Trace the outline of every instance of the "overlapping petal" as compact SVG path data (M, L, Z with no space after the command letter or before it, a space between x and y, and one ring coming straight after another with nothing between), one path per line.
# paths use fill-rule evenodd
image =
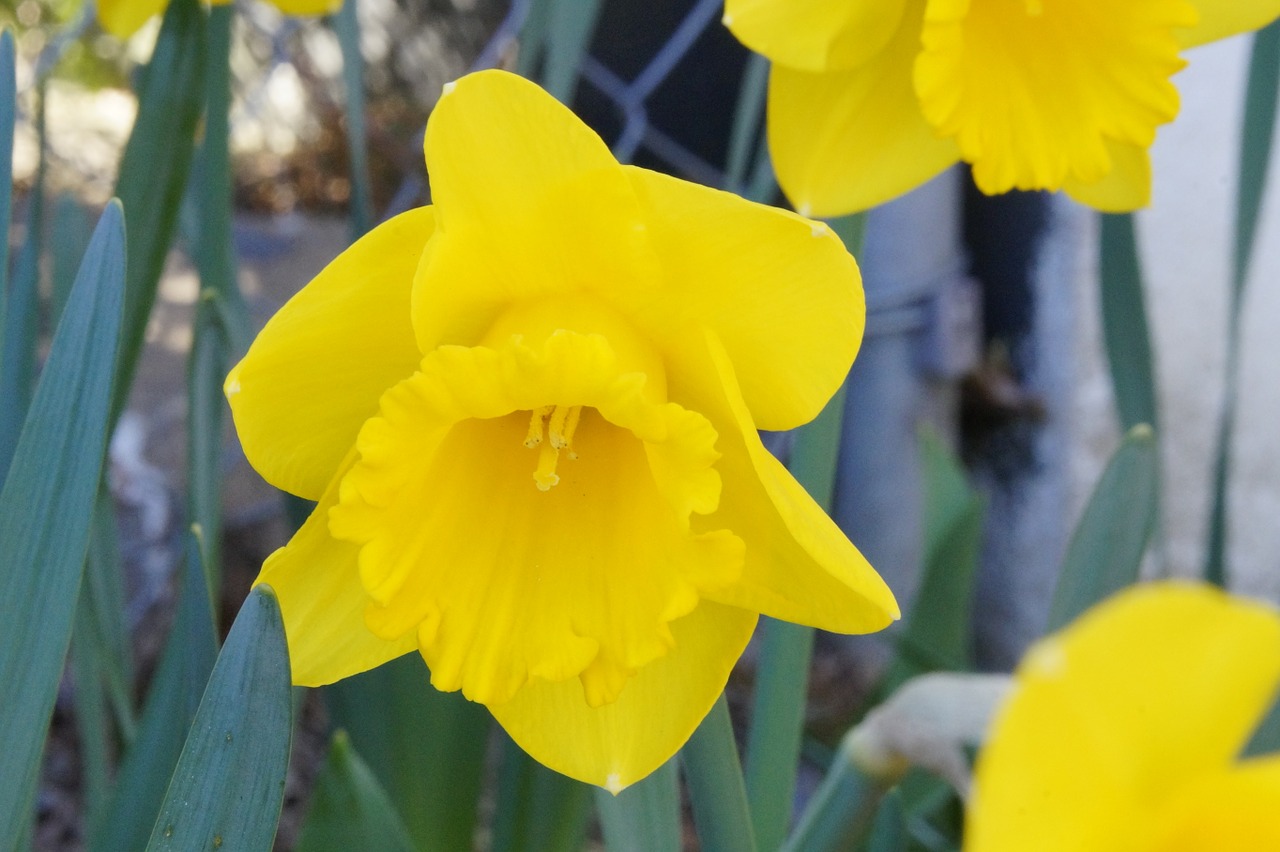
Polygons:
M1151 195L1152 177L1150 157L1147 148L1137 145L1107 140L1106 149L1110 162L1110 170L1100 181L1088 182L1068 177L1063 186L1064 191L1072 198L1078 202L1103 212L1115 213L1132 211L1147 206Z
M868 61L879 52L893 35L902 16L906 0L788 0L784 4L772 0L726 0L724 22L745 45L775 62L795 69L816 72L850 68Z
M1176 34L1182 47L1192 47L1238 34L1259 29L1280 17L1280 0L1189 0L1199 13L1198 22L1193 26L1179 29Z
M770 150L781 188L804 215L830 216L871 208L923 183L957 161L961 152L953 140L940 138L921 114L912 79L926 0L907 0L898 28L885 48L857 68L818 74L775 64L770 73L768 131Z
M1029 653L1017 672L1017 690L994 721L991 738L978 759L974 798L967 823L966 850L1008 850L1132 849L1149 826L1142 815L1176 798L1187 784L1225 772L1272 701L1280 680L1280 616L1270 607L1228 598L1220 591L1182 584L1158 584L1127 591L1096 608L1060 634L1042 641Z
M417 648L416 635L388 641L367 630L365 619L367 599L357 568L358 547L331 537L328 528L328 511L337 504L340 480L356 461L354 449L340 465L315 510L288 544L268 557L255 583L270 584L278 599L288 641L293 683L304 686L321 686L369 670Z
M860 276L856 263L828 227L773 207L748 203L735 196L639 168L627 169L639 199L654 251L661 260L661 278L643 292L620 294L636 324L668 352L677 352L700 326L713 329L722 342L739 375L743 396L759 428L781 430L812 420L843 381L861 342L865 313ZM679 357L667 357L670 363L679 364Z
M724 484L719 510L694 523L732 529L747 544L741 580L707 595L717 601L786 620L844 633L866 633L881 629L899 617L899 609L889 588L844 534L761 443L737 387L733 367L714 333L692 340L682 357L701 366L696 384L672 384L673 398L692 400L719 428L718 448L723 458L716 464Z
M422 250L434 231L434 211L428 207L407 212L379 226L340 255L272 317L226 380L225 390L247 458L263 477L278 488L313 500L319 499L366 419L376 413L379 398L392 385L413 373L420 359L409 318L410 290Z
M843 380L860 342L864 312L857 266L831 231L788 213L641 169L619 167L601 140L554 100L542 96L529 105L530 83L507 75L478 75L459 81L471 99L462 101L456 89L433 115L426 144L433 163L442 159L449 167L433 172L434 198L450 212L440 214L440 233L431 243L414 288L414 314L423 351L441 343L475 344L515 306L554 301L557 321L580 332L598 331L579 306L590 300L613 311L664 351L678 346L697 325L714 328L737 366L747 401L761 428L785 429L811 419ZM495 150L511 122L528 125L520 131L561 139L514 157ZM465 168L467 156L484 156L502 167ZM519 201L494 203L491 197L501 190ZM487 106L473 106L480 83Z
M525 79L503 73L479 73L462 78L441 98L429 120L425 143L439 232L423 262L414 290L413 317L418 340L424 353L441 344L474 345L502 311L517 302L570 294L642 289L655 279L656 260L649 251L639 207L626 175L601 139L562 105ZM512 137L529 144L511 145Z
M491 712L513 739L537 760L566 775L617 792L643 778L664 763L689 738L723 690L734 663L746 646L758 619L754 613L704 600L692 613L670 624L675 647L666 655L640 670L628 683L615 702L598 708L588 705L576 681L531 683L511 701L489 707Z

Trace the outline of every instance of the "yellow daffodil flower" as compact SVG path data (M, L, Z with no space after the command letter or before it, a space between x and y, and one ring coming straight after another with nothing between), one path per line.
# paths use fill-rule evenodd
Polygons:
M1095 608L1060 633L1043 640L1028 653L1015 676L1014 690L994 721L989 741L979 756L967 820L965 852L1238 852L1280 849L1280 754L1240 760L1239 754L1275 698L1280 680L1280 614L1273 607L1228 596L1212 587L1163 582L1127 590Z
M1077 201L1104 211L1128 211L1147 205L1150 194L1149 150L1158 127L1176 117L1180 98L1170 78L1183 66L1182 49L1261 27L1280 16L1279 0L797 0L726 0L725 22L744 44L770 59L768 139L779 183L799 211L827 217L867 209L903 194L960 160L972 164L976 185L988 195L1016 189L1064 190Z
M682 745L715 701L761 613L841 632L878 631L899 614L890 591L848 540L761 444L756 429L788 429L812 419L840 385L859 345L865 313L857 264L823 224L615 161L602 140L535 84L495 70L468 76L447 88L428 123L425 147L434 204L384 223L341 255L273 318L226 381L226 391L247 457L269 482L320 504L291 542L268 559L258 580L274 587L283 611L296 684L327 684L418 649L430 667L433 685L484 703L522 748L553 769L616 792L657 768Z
M119 38L126 38L134 33L152 17L162 13L170 0L98 0L97 11L99 22L106 31ZM286 15L309 16L332 14L342 7L343 0L269 0ZM207 0L213 5L228 5L234 0Z

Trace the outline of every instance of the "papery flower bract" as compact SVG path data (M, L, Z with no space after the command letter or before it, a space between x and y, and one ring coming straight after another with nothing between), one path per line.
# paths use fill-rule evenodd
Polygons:
M435 205L394 217L345 252L272 318L225 385L246 454L268 481L320 504L292 541L268 559L260 575L280 596L296 684L323 685L418 649L436 686L484 703L520 745L551 768L615 791L647 775L679 749L719 695L761 612L843 633L879 630L898 614L892 594L847 539L760 443L756 428L789 429L813 418L840 385L859 345L865 313L856 263L826 225L615 161L600 138L531 82L496 70L467 76L448 89L429 119L425 147Z
M97 0L97 15L102 26L106 31L119 38L126 38L134 33L152 17L164 11L170 0ZM331 14L341 8L343 0L267 0L284 14L298 16L313 16ZM206 0L212 5L229 5L234 0Z
M1180 100L1170 77L1185 65L1180 50L1260 27L1280 16L1279 0L799 0L726 0L725 23L745 45L771 59L767 136L781 188L802 213L827 216L867 209L913 189L961 159L972 165L976 185L988 195L1016 189L1064 190L1078 201L1104 211L1128 211L1147 205L1150 193L1149 149L1158 127L1176 117Z
M1060 633L1042 640L1029 651L1015 675L1015 688L993 722L988 743L979 754L966 826L965 852L1079 852L1207 852L1280 849L1280 754L1240 760L1238 755L1275 698L1280 680L1280 614L1273 607L1228 596L1213 587L1161 582L1127 590L1094 608Z

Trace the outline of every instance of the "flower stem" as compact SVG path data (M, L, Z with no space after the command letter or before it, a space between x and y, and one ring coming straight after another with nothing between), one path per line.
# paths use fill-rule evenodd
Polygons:
M722 694L681 752L701 848L706 852L753 852L757 847L731 721L726 700Z

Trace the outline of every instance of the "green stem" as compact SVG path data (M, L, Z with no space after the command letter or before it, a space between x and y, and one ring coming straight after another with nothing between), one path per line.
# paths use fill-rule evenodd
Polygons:
M679 788L675 761L671 760L647 777L627 788L615 796L600 788L595 789L596 804L607 852L680 852L682 845Z
M1266 185L1277 109L1277 93L1280 88L1280 21L1259 31L1254 38L1246 92L1239 161L1231 294L1230 298L1223 400L1219 418L1213 478L1212 503L1204 571L1205 580L1224 587L1227 581L1225 560L1228 534L1228 484L1239 392L1242 314L1249 264L1252 256L1263 192Z
M833 852L856 849L871 829L881 800L891 787L888 782L868 776L859 770L842 749L805 811L795 832L783 848L784 852Z
M733 730L726 700L722 694L681 752L701 848L706 852L753 852L757 847Z
M332 19L343 57L343 79L346 92L346 125L350 158L351 187L350 206L352 241L357 240L373 227L374 219L370 182L364 110L365 106L363 83L363 59L360 50L360 37L355 0L347 0Z

